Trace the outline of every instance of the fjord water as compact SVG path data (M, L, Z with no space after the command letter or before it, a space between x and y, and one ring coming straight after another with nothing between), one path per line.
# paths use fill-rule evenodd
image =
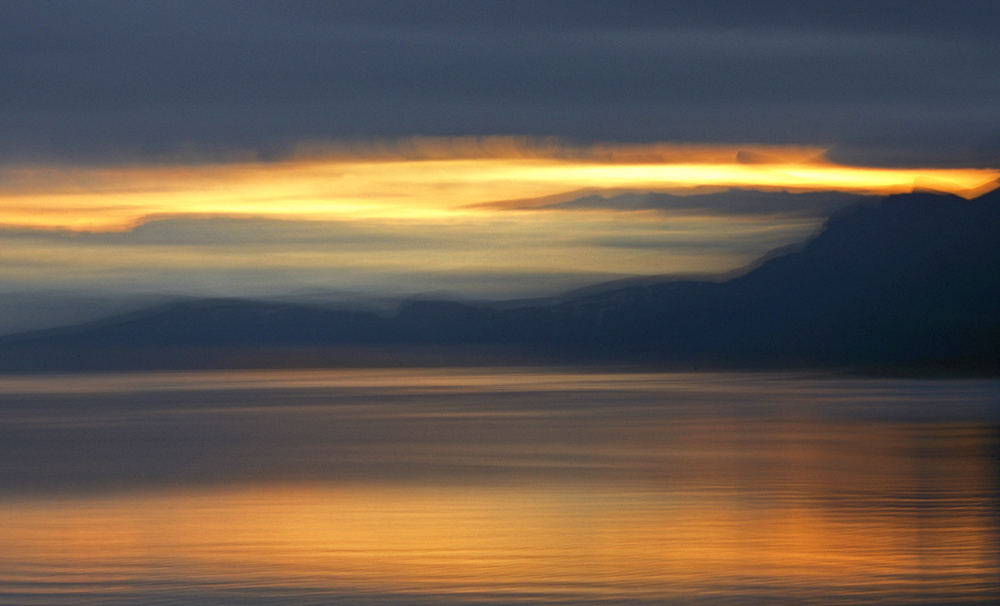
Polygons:
M425 369L306 371L0 377L0 603L7 604L773 604L994 604L1000 595L1000 503L999 496L1000 382L993 380L902 380L767 374L645 374L550 371Z

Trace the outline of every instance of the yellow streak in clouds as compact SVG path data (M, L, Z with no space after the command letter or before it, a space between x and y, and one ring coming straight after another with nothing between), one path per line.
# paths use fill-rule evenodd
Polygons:
M0 169L0 225L34 228L101 231L128 229L152 215L240 215L326 220L407 219L438 221L479 216L515 202L545 199L576 191L616 191L627 190L689 192L702 188L733 187L798 191L823 190L881 194L900 193L922 187L971 197L995 186L1000 169L895 169L840 166L827 161L819 149L794 147L624 146L565 147L553 142L529 142L511 138L411 140L384 145L312 147L285 161L189 165L169 164L94 167L16 166Z

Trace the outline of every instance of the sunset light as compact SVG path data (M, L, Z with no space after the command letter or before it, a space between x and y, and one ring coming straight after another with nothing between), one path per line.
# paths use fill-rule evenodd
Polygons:
M97 231L129 229L152 215L229 215L312 220L446 220L450 217L482 214L522 201L529 207L532 201L584 190L590 192L668 192L678 194L706 189L733 188L796 191L833 191L884 195L924 188L971 197L995 186L1000 169L897 169L842 166L821 159L811 149L747 149L628 146L560 150L551 146L534 149L511 145L474 148L475 158L457 142L439 141L434 149L457 150L458 157L345 157L294 159L286 161L196 165L141 165L92 168L19 166L2 169L0 226ZM654 162L649 157L652 149L667 161Z
M0 0L0 605L429 606L706 606L747 604L945 606L1000 605L1000 28L998 0L603 2L571 0Z

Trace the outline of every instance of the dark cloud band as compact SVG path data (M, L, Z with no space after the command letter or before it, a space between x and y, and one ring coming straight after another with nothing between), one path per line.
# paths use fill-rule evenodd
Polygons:
M1000 156L1000 129L994 117L1000 98L999 35L985 24L1000 22L996 2L868 2L809 5L787 2L755 3L751 8L725 1L677 8L674 3L522 2L362 2L236 3L218 2L5 3L0 24L0 161L67 159L77 161L171 157L188 148L213 157L249 151L264 157L284 155L302 140L482 135L558 136L580 141L655 141L822 145L840 161L885 164L994 166Z

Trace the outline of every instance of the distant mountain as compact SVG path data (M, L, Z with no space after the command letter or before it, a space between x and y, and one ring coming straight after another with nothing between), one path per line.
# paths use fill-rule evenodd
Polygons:
M73 345L163 347L197 347L231 345L242 346L262 346L295 344L308 345L382 342L396 340L391 331L391 322L372 312L339 310L312 306L239 299L191 299L172 302L134 312L74 326L7 336L0 343L68 346Z
M796 251L774 257L744 275L722 283L665 283L607 293L575 303L600 319L604 344L643 349L670 357L725 361L750 365L785 363L849 364L899 363L948 358L998 356L1000 340L1000 190L973 201L931 194L912 194L887 197L878 205L857 206L831 217L820 234Z
M750 271L726 281L637 281L604 285L555 298L509 304L423 300L405 301L394 315L285 303L224 299L181 301L73 327L13 335L0 339L0 370L31 368L59 356L65 368L67 356L107 355L111 352L230 348L277 352L291 348L398 347L493 347L543 353L553 361L639 361L673 366L765 368L803 366L983 365L1000 370L1000 194L999 190L971 201L952 196L919 193L891 196L877 203L854 206L833 215L816 237L794 250L771 255Z

